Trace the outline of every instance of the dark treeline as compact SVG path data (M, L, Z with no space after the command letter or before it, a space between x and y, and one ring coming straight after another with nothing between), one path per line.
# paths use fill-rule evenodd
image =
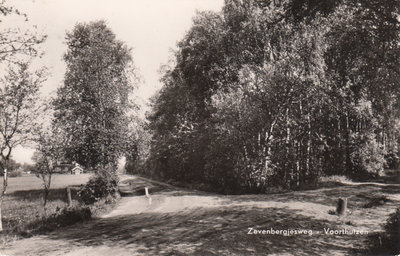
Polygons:
M385 167L393 167L398 164L400 131L399 40L399 6L395 0L317 1L294 0L256 1L227 0L220 13L206 12L197 13L190 30L178 44L174 64L165 69L162 80L165 85L154 99L152 111L149 116L152 137L147 166L141 170L149 174L191 183L203 183L223 191L263 192L272 187L295 189L310 184L315 184L320 176L337 174L358 177L371 173L377 173Z

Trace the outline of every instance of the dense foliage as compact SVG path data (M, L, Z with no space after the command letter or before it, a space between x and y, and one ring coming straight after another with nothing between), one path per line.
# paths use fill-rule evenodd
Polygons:
M130 49L122 42L116 39L115 35L106 25L104 21L77 24L71 32L67 33L66 42L68 49L64 57L67 67L63 86L57 90L57 98L54 102L56 125L62 128L63 135L68 139L64 145L65 159L71 162L75 161L86 167L94 167L100 164L105 165L109 163L115 164L126 151L129 134L130 113L134 112L135 106L130 97L134 89L134 71Z
M399 54L399 7L395 0L376 1L372 0L344 1L251 1L227 0L221 13L200 12L194 20L192 27L179 43L175 56L175 63L165 70L162 80L164 85L154 100L152 112L149 116L151 130L153 134L147 166L143 171L149 174L189 182L207 183L226 192L230 190L241 191L264 192L271 186L292 189L315 183L322 174L342 174L359 177L369 173L378 173L386 164L395 165L399 160L400 104L399 69L397 65Z
M98 201L107 197L115 197L118 192L118 177L116 174L116 170L115 166L108 165L106 166L98 166L97 170L95 175L91 177L89 181L85 185L78 193L80 199L86 204L92 204Z

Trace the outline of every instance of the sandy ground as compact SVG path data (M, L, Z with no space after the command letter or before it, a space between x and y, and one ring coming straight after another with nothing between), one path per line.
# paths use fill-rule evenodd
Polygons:
M258 195L224 196L184 190L171 187L151 194L151 201L145 196L124 197L113 211L97 219L58 230L49 234L16 241L0 250L0 256L45 255L97 256L102 255L124 256L139 255L358 255L357 250L363 246L366 235L358 234L326 234L325 230L352 230L372 232L381 231L386 218L400 204L400 184L366 184L358 183L345 185L338 187L280 194ZM349 216L343 217L329 214L329 210L334 210L337 197L347 197L349 201ZM257 231L268 230L312 230L312 234L295 234L291 235L275 234L249 234L249 228ZM385 195L392 201L380 206L366 209L362 207L372 195ZM132 179L136 177L124 177Z

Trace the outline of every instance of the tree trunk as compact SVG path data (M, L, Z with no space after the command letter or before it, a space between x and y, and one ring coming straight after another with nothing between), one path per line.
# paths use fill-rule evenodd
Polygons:
M3 230L2 219L2 207L4 196L6 193L8 182L8 176L7 167L4 168L3 181L3 188L0 197L0 232L4 231ZM5 163L5 166L7 166L7 160Z
M298 187L302 184L301 181L300 181L302 177L301 172L301 168L300 164L301 158L301 142L297 141L296 144L296 186Z
M285 172L284 179L284 183L287 187L288 188L290 188L290 184L289 186L286 185L291 183L291 177L289 177L291 169L290 166L290 143L291 133L289 121L289 106L286 110L286 139L285 143L286 153L286 157L285 162L287 163L283 166L285 166L284 174Z
M303 164L304 159L303 158L303 147L302 143L303 139L299 139L301 140L297 142L297 154L296 152L297 161L296 166L297 164L297 174L298 178L297 182L297 186L303 186L304 184L305 176ZM303 109L302 98L300 98L299 108L300 114L300 120L304 119L303 118Z
M0 234L3 230L2 219L2 208L3 198L1 195L0 202Z
M271 124L269 131L266 131L265 134L265 142L264 140L265 147L264 145L265 150L266 150L264 154L265 166L265 170L268 171L269 169L271 152L271 140L273 137L274 127L276 123L276 119L274 119L274 120Z
M345 152L346 156L345 160L346 164L346 172L347 174L351 173L351 168L350 145L350 132L349 115L347 111L346 113L346 129L345 136L346 147Z
M307 113L307 120L308 128L307 145L307 151L306 164L306 176L310 176L311 172L310 168L311 148L312 139L311 136L311 122L310 115L311 114ZM318 174L317 175L318 177Z

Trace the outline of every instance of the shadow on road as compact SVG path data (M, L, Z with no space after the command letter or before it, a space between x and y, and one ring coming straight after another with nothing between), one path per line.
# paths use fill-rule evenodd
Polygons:
M315 233L319 231L323 232L324 228L337 229L336 223L318 220L300 215L293 211L285 209L271 208L266 209L243 207L222 207L218 209L198 209L177 213L146 213L113 217L99 220L79 226L50 234L48 238L55 240L64 240L81 247L108 245L115 247L122 247L128 249L133 253L142 253L148 255L166 254L171 255L185 255L189 254L202 255L246 255L257 252L268 253L285 253L300 252L295 255L323 255L332 250L346 252L349 248L347 236L335 236ZM312 235L305 234L289 236L277 235L247 234L250 227L256 229L273 230L301 229L314 230ZM335 243L331 243L334 238Z

